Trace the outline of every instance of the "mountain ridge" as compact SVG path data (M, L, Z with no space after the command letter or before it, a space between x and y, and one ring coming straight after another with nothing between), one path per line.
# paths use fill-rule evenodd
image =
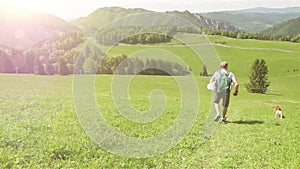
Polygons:
M294 7L277 8L260 7L248 8L246 9L236 10L236 12L241 13L295 13L300 12L300 6L296 6ZM231 11L229 12L233 12L235 11Z
M144 13L153 12L145 9L139 8L132 8L110 7L106 7L104 8L100 8L96 10L90 14L88 16L79 18L72 21L71 22L71 23L80 28L85 32L92 33L93 33L102 26L121 18L127 16L135 14L140 14ZM195 25L196 26L202 27L206 29L213 29L211 30L219 29L223 29L231 31L238 31L238 29L228 23L219 21L216 21L206 18L200 14L198 14L192 13L187 10L186 10L182 12L178 11L171 11L161 12L159 13L173 15L181 18ZM143 19L143 18L136 17L138 18L131 18L131 20L138 22ZM166 21L161 21L164 22L168 22ZM156 12L154 13L158 13L160 12Z
M267 29L279 23L300 17L300 7L277 8L266 8L261 7L257 8L253 8L241 10L233 11L220 11L216 12L200 13L203 15L208 18L222 21L227 22L243 31L250 32L259 32Z

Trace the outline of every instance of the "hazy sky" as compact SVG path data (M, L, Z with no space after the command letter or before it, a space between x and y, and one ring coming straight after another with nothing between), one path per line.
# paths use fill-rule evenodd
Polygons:
M0 0L0 2L13 2L38 11L52 14L65 19L75 18L85 16L92 12L98 8L103 7L107 7L116 6L128 8L142 8L155 11L161 11L180 10L178 11L188 10L192 12L201 12L216 11L225 10L242 9L256 7L268 7L277 8L295 6L300 6L300 0Z

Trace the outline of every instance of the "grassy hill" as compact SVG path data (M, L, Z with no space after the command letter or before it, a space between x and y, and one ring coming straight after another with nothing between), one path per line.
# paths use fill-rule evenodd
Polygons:
M50 38L55 34L62 33L60 32L65 32L80 31L79 29L65 21L55 16L48 14L41 13L18 6L10 4L0 3L0 23L1 27L0 36L0 46L6 46L12 48L19 48L23 49Z
M283 8L279 9L265 8L256 8L237 11L229 11L215 12L203 13L202 15L208 18L209 18L222 21L227 22L244 31L249 32L258 32L269 28L275 25L288 20L296 18L300 16L299 7L294 7L296 8Z
M227 123L212 123L216 128L211 137L205 143L200 143L200 136L207 121L213 95L206 88L209 78L196 76L200 99L199 111L192 128L178 144L166 152L147 158L136 158L124 157L109 152L95 143L88 135L89 131L84 131L79 120L78 113L73 101L73 76L4 75L0 75L0 97L1 103L0 124L0 168L111 168L111 166L118 168L189 168L193 169L204 168L299 168L300 164L299 129L299 71L292 71L299 68L299 44L283 42L232 39L219 36L211 36L210 41L214 43L221 59L229 61L229 70L235 74L240 83L239 96L231 98ZM112 82L115 76L107 75L96 75L93 84L93 98L102 116L111 128L122 134L136 138L149 138L165 132L180 118L181 98L180 89L173 77L153 76L135 76L128 87L132 106L139 111L147 111L151 106L149 99L150 93L154 90L161 90L166 98L167 103L162 115L152 122L146 123L136 123L125 118L119 112L114 103L112 96ZM248 75L252 62L257 58L265 58L269 69L268 77L271 83L268 93L264 95L247 93L244 84L248 82ZM156 45L157 46L117 46L112 49L110 54L126 53L131 54L146 48L158 48L169 50L186 60L191 59L190 63L195 62L199 63L185 47ZM274 119L272 105L279 104L285 113L286 119ZM114 144L111 140L100 139L101 143ZM200 71L202 67L195 64L194 70ZM225 42L223 46L216 44L217 40ZM125 146L119 149L125 150L129 147ZM98 117L90 117L98 121ZM86 111L92 109L87 107ZM102 123L98 123L100 128ZM107 136L116 136L113 134ZM85 93L84 97L89 94Z
M289 35L294 37L300 34L300 17L298 17L298 18L283 22L272 27L266 30L260 32L264 35L282 35L286 36Z
M106 8L101 8L95 11L86 17L83 17L72 21L73 24L80 28L87 33L93 33L100 28L105 25L111 22L119 19L126 16L151 12L143 9L128 9L117 7L108 7ZM183 19L197 26L211 30L220 29L235 31L238 30L227 23L212 20L204 17L199 14L194 14L187 11L182 12L176 11L170 11L165 13L169 14L174 15ZM155 23L147 23L147 17L151 17L152 22L154 17L155 16L147 15L142 15L130 18L130 20L125 20L132 23L136 23L140 25L150 24L157 25L161 25L164 23L168 23L172 24L172 18L167 16L163 18L158 14L157 19L154 19Z

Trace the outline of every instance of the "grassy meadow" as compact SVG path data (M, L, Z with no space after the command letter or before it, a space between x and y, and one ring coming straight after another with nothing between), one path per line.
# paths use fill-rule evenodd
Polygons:
M199 138L211 106L212 93L205 88L210 78L198 76L202 70L201 61L195 57L194 53L184 46L168 45L157 45L156 47L164 50L168 50L181 57L192 69L197 80L200 98L200 105L196 121L186 137L170 150L149 158L135 158L123 157L107 152L91 140L86 134L79 123L73 101L72 88L73 76L47 76L0 74L0 168L138 168L246 168L300 168L300 148L299 144L300 136L299 86L300 66L300 44L280 42L245 40L239 40L216 36L210 37L212 43L225 41L224 46L219 45L215 47L222 60L227 60L229 64L229 70L235 74L240 83L239 97L231 97L227 123L219 123L211 138L201 144ZM180 107L181 100L180 90L172 77L156 76L136 76L131 83L129 88L131 103L137 110L144 111L150 109L149 98L149 93L156 88L163 91L168 101L164 113L155 120L148 123L135 123L128 120L118 113L114 105L111 95L111 86L113 75L96 75L95 80L95 95L98 107L111 127L127 135L144 138L154 136L168 129L176 120ZM252 94L247 92L244 85L248 82L248 75L252 62L257 58L264 58L269 68L268 78L271 83L267 94ZM153 46L120 46L113 47L109 55L130 54ZM272 105L279 104L287 117L281 120L274 118Z

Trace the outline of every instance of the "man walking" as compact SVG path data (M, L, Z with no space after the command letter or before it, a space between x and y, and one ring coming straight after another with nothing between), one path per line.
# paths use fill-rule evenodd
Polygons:
M232 83L234 83L235 89L233 95L236 96L238 95L238 89L239 85L235 77L235 75L227 70L228 66L228 64L226 61L222 61L220 64L220 70L216 71L210 80L210 83L215 83L215 91L214 104L216 112L216 116L214 120L217 121L219 121L220 117L219 103L222 98L223 113L222 114L222 121L225 122L226 120L226 115L229 104L230 98L230 92L232 88Z

